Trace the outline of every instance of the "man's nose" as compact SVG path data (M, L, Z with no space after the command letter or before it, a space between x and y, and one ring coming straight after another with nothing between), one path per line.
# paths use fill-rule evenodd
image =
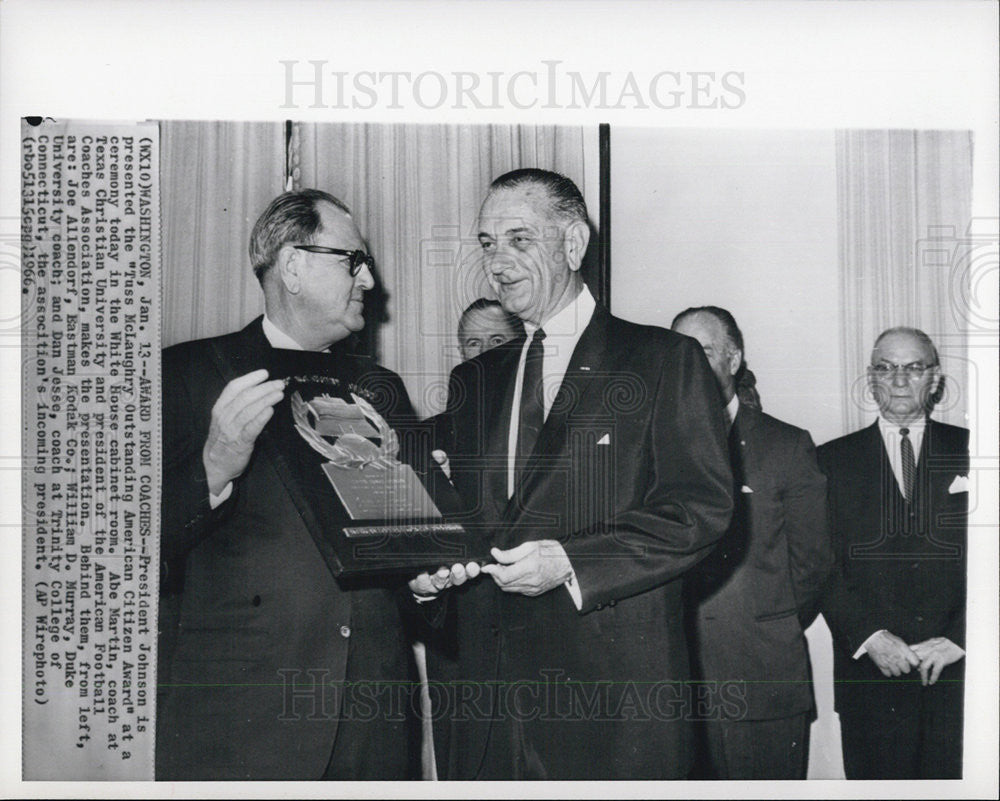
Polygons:
M372 273L368 265L364 264L355 278L355 285L366 291L372 289L375 283Z
M903 369L895 368L892 374L892 381L894 386L901 387L905 386L909 383L909 378L907 374Z
M496 275L501 273L514 264L514 260L510 254L501 251L499 246L491 252L484 254L483 265L484 269L489 273Z

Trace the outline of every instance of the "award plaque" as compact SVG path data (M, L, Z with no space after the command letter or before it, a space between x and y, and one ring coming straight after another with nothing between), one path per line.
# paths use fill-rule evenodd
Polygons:
M430 428L415 421L403 421L397 432L374 406L379 391L369 391L363 377L334 378L317 372L285 373L285 399L275 407L269 441L288 470L286 481L318 546L335 575L345 578L383 574L411 575L458 562L485 561L489 550L481 533L468 531L456 518L461 516L461 504L453 487L430 456ZM401 460L401 436L408 442L407 457L417 453L422 458ZM297 356L283 366L290 368L311 357ZM280 370L270 370L272 377L281 375Z

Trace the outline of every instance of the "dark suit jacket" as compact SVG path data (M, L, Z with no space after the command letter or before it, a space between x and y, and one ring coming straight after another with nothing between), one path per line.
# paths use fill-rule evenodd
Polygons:
M832 567L833 557L826 516L826 480L817 466L814 447L808 432L782 422L751 407L740 405L730 437L736 509L730 529L717 548L693 570L687 581L692 608L695 677L708 682L704 688L707 715L720 714L724 719L762 720L786 717L811 710L813 703L807 646L802 630L815 618L819 594Z
M680 777L688 773L690 743L686 721L688 662L683 626L680 576L706 554L728 525L733 504L722 414L714 381L698 343L666 330L624 322L598 307L577 345L523 478L510 502L506 493L507 437L521 339L492 350L453 370L444 429L455 484L470 506L467 524L487 530L496 545L506 549L531 540L558 539L563 543L582 591L583 605L579 613L564 586L534 598L501 592L487 575L451 592L457 637L452 662L429 655L430 680L454 682L431 693L439 702L436 736L440 775L460 779L475 778L491 733L490 715L502 725L516 715L522 720L534 771L555 779Z
M965 629L967 488L954 485L956 477L969 475L968 430L928 420L918 459L915 502L908 507L899 491L877 424L825 444L818 449L819 463L829 479L831 524L835 545L836 567L824 596L822 612L833 634L835 659L835 702L841 716L891 717L913 707L921 691L941 691L964 676L964 659L945 668L937 684L924 689L914 673L887 680L867 655L855 660L851 657L869 636L883 627L911 645L941 635L965 648Z
M271 354L259 318L239 333L174 346L163 352L164 491L162 505L162 556L170 563L184 562L184 584L177 642L165 682L169 684L158 713L157 779L309 779L322 777L339 728L344 677L379 682L395 681L398 692L412 676L397 596L384 584L347 586L335 580L314 539L315 524L290 476L283 449L274 441L275 416L258 439L248 468L234 483L233 496L213 512L201 454L207 436L211 409L228 380L264 365ZM375 386L374 404L390 423L414 415L399 377L361 357L331 357L336 376L363 386ZM384 756L384 778L404 778L409 754L404 699L388 721L377 713L370 722ZM385 683L368 687L372 694L386 690Z

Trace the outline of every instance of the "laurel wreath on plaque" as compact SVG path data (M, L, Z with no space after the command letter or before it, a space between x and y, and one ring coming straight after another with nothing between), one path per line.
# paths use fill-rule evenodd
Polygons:
M350 393L354 403L377 431L381 444L377 445L369 439L356 433L343 433L332 443L315 429L316 422L326 416L335 416L349 405L344 400L321 394L308 401L303 400L298 391L291 395L291 406L295 428L310 446L336 466L359 469L370 466L379 469L387 469L399 465L396 456L399 450L398 438L396 434L372 405L356 394Z

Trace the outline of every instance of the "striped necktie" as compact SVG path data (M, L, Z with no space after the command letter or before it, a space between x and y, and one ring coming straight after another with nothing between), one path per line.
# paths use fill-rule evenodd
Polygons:
M904 496L908 503L913 503L916 466L914 452L911 440L909 438L909 429L904 427L900 429L901 439L900 446L903 481Z

